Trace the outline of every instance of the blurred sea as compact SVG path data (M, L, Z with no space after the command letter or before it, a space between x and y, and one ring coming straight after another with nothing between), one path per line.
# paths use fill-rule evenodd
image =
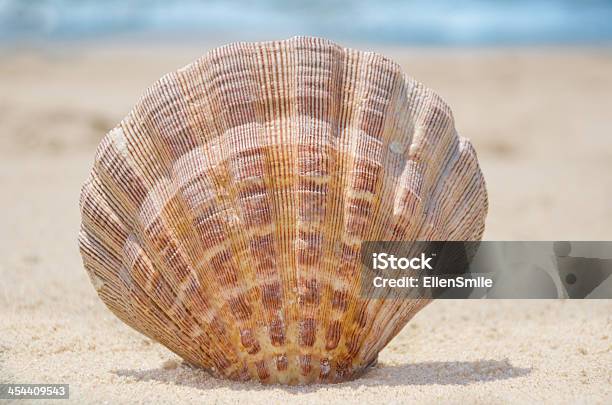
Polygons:
M392 0L319 0L309 1L287 0L188 0L168 1L146 0L0 0L0 41L78 40L105 37L183 35L188 33L206 36L228 36L234 39L251 39L276 38L301 34L315 35L347 40L407 44L440 45L591 44L612 43L612 0Z

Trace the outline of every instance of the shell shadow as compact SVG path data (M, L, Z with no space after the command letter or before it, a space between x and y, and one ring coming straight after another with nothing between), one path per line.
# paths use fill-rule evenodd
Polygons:
M112 372L116 375L138 381L154 381L174 385L181 385L203 390L211 390L221 388L236 390L282 390L292 394L315 392L321 389L327 390L344 387L358 388L372 386L407 386L430 385L466 385L521 377L530 374L532 369L512 366L508 359L503 360L496 360L424 362L410 364L392 365L379 364L357 380L336 384L318 384L307 386L296 386L264 385L253 382L236 382L217 379L202 370L195 369L184 363L171 371L162 368L143 370L118 369Z

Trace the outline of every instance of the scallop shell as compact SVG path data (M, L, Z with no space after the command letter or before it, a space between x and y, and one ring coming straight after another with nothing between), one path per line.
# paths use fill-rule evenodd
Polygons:
M214 50L184 68L163 77L152 86L123 121L105 136L98 148L93 169L82 189L80 247L85 267L101 299L123 322L169 348L187 361L223 378L293 384L341 381L354 378L376 361L378 353L429 300L409 299L369 299L360 293L360 245L366 240L481 240L487 208L485 185L471 144L456 133L450 109L435 93L401 72L397 64L378 54L347 49L323 39L300 37L283 41L233 44Z

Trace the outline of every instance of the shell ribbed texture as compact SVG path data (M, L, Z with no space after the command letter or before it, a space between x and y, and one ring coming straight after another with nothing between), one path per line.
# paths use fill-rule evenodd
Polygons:
M184 68L163 77L150 88L126 118L102 140L81 195L82 224L79 241L85 267L101 299L122 321L183 357L219 377L286 383L334 382L354 378L377 359L377 354L428 301L416 299L368 299L360 294L360 243L367 240L480 240L488 207L485 187L471 143L457 135L450 110L436 94L402 73L397 64L377 54L346 49L322 39L299 37L284 41L234 44L217 49Z

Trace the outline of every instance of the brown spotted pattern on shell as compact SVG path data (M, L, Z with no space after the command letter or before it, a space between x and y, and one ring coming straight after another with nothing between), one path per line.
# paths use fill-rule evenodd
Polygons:
M450 110L435 93L401 72L397 64L377 54L346 49L322 39L300 37L276 42L234 44L216 49L184 68L163 77L151 87L125 119L105 136L98 148L93 169L82 190L80 247L85 267L102 301L125 323L169 348L188 362L204 368L219 377L275 383L338 382L356 377L375 361L379 352L428 301L415 299L366 299L360 292L360 243L367 240L480 240L487 208L485 185L471 143L457 135Z

